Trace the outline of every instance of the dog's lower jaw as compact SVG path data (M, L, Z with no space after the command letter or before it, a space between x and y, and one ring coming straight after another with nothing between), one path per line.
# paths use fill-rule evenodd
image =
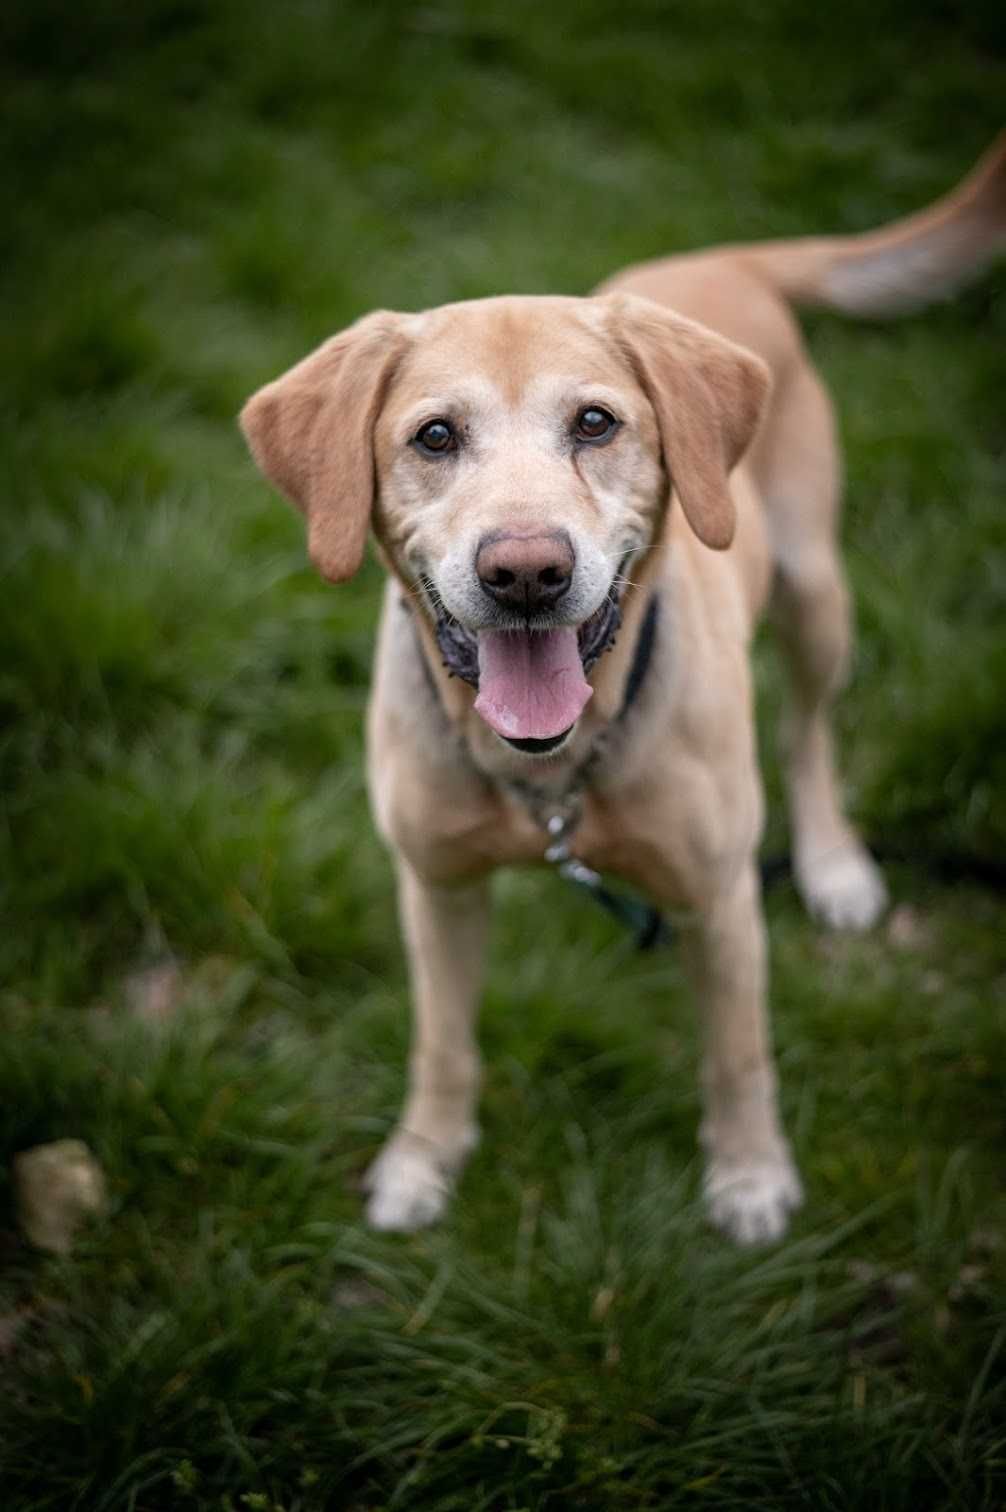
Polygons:
M555 736L545 739L520 739L503 736L500 737L507 746L522 753L537 756L545 756L555 754L564 746L573 733L576 727L575 723Z

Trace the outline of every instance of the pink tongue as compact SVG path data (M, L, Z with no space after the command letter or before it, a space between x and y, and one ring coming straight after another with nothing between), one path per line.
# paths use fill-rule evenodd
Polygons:
M482 631L478 636L479 692L474 708L497 733L511 739L549 739L562 733L577 720L593 691L584 679L576 631L572 627L543 632Z

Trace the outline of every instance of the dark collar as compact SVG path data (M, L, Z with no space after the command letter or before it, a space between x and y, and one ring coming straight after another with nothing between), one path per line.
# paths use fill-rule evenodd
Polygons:
M637 638L621 707L618 716L619 721L626 717L639 695L645 681L652 659L659 615L659 598L654 592L647 606Z

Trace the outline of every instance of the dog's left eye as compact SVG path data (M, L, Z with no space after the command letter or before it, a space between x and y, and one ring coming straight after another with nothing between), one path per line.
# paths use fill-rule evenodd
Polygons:
M598 406L589 406L580 412L577 418L575 429L576 438L580 440L595 441L607 439L614 431L618 423L613 415Z
M439 455L455 450L457 446L457 435L450 423L442 419L435 419L422 426L414 438L414 442L420 449L428 454Z

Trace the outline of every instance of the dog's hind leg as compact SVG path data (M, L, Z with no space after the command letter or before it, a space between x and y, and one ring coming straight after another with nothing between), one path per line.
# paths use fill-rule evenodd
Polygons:
M839 468L830 401L811 366L801 362L788 374L775 397L771 419L756 443L750 460L763 497L775 565L773 616L781 634L791 676L792 696L783 729L783 738L796 884L809 911L832 928L864 929L873 924L886 906L887 894L881 873L843 813L835 767L830 718L831 704L847 673L851 640L849 597L836 546Z
M477 1141L476 1106L480 1076L475 1024L488 936L489 896L487 883L446 887L425 882L401 856L398 861L400 910L408 950L414 1007L414 1031L410 1060L408 1093L399 1123L364 1178L369 1194L367 1220L375 1229L409 1231L438 1221L447 1204L452 1182Z

